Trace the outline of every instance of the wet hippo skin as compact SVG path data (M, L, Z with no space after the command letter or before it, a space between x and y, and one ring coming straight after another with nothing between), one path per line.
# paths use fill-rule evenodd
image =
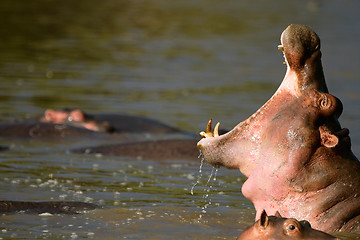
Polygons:
M124 133L125 132L137 133L146 132L156 134L167 134L178 133L189 134L189 133L180 129L170 126L159 121L153 119L136 116L121 114L107 114L104 113L100 114L93 114L92 116L95 121L103 122L107 122L111 127L114 132Z
M156 140L124 143L122 144L117 144L94 147L90 147L77 149L72 150L73 153L100 153L104 155L110 155L127 156L136 157L142 159L152 159L156 160L171 159L197 159L199 155L199 151L196 146L198 139L171 139L167 140Z
M81 128L85 128L93 131L106 132L112 132L110 125L106 122L100 122L95 120L89 115L82 111L83 110L77 109L64 108L56 110L50 109L46 109L43 115L35 119L41 122L56 123L58 124L61 123Z
M73 137L107 137L111 135L113 137L127 139L124 135L130 133L170 134L183 134L189 136L194 136L194 134L169 126L158 121L146 118L135 116L116 114L87 114L78 109L72 110L67 109L55 110L47 109L43 116L33 119L18 122L0 123L0 137L36 138Z
M236 240L272 240L270 239L279 240L293 239L302 240L328 240L332 239L334 240L339 239L333 236L323 232L313 229L310 224L306 221L298 221L292 218L282 218L280 214L276 213L276 216L267 216L266 212L262 210L259 220L252 226L241 234Z
M320 40L316 33L306 26L298 25L289 25L282 34L279 49L283 51L287 68L284 79L276 93L256 112L249 118L236 126L229 132L219 136L216 130L212 132L209 125L206 132L201 135L205 137L197 143L206 161L216 166L223 166L234 169L238 169L248 178L242 188L243 195L253 202L256 210L256 220L259 218L263 209L273 215L278 210L283 217L308 220L314 228L327 232L340 231L359 231L360 209L360 163L351 150L351 144L348 129L342 128L338 120L342 112L342 104L340 100L328 93L321 61Z
M101 113L93 114L89 114L79 109L73 109L65 108L56 110L48 109L43 113L45 114L38 119L43 122L62 123L95 131L123 133L144 133L162 134L181 133L185 134L186 132L158 121L148 118L122 114Z
M70 137L84 137L105 136L104 133L95 132L84 128L80 128L64 124L60 124L46 123L29 121L27 122L1 123L0 124L0 137L8 137L31 138L37 138Z
M100 207L94 204L82 202L76 202L54 201L31 202L29 201L0 201L0 214L12 214L20 212L26 213L37 214L47 213L54 214L77 214L84 211L93 210Z

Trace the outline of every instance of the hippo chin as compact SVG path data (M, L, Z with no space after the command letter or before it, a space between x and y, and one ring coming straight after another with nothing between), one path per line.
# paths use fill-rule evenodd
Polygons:
M328 239L337 240L338 238L323 232L316 230L312 228L308 221L298 221L293 218L282 218L278 212L273 216L267 216L266 212L262 211L261 215L258 221L252 226L241 234L236 240L255 240L253 239L264 240L274 239L278 240L287 239L312 240L326 240Z
M276 93L256 112L250 117L236 126L228 133L218 136L217 127L211 132L211 121L208 125L207 131L202 133L203 139L197 143L206 161L215 166L222 166L234 169L238 169L248 178L242 188L243 195L253 202L256 210L256 219L259 219L262 210L265 209L269 214L273 214L278 210L282 216L289 218L306 219L317 229L328 232L339 231L355 231L359 229L360 213L360 164L357 158L353 155L348 130L341 127L338 119L342 112L342 102L328 92L322 68L320 46L320 40L316 33L307 27L300 25L289 25L282 34L279 49L283 51L287 70L284 79Z

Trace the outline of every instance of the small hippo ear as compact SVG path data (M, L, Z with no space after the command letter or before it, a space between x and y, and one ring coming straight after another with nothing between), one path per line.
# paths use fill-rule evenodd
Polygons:
M259 226L262 227L266 228L267 227L269 223L269 219L265 210L263 210L260 217L259 222Z
M55 115L56 115L56 111L55 111L52 109L46 109L44 113L44 119L45 121L49 121L53 120Z
M281 218L282 218L282 217L278 211L276 211L275 216Z
M319 103L320 110L323 116L327 117L333 114L337 109L338 108L342 108L342 106L340 100L339 100L330 94L326 93L322 93L324 94L321 94L318 100L318 105ZM337 103L340 102L340 104Z
M339 141L338 137L330 132L330 131L325 129L324 127L320 126L319 131L320 129L321 144L326 147L331 148L335 147L337 145Z
M70 115L71 119L76 122L81 122L86 120L85 117L84 112L79 109L75 109L71 111L69 115Z

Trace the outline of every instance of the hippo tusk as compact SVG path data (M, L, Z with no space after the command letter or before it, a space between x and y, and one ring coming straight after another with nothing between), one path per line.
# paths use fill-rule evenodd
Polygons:
M215 127L213 132L212 129L212 119L210 119L207 124L206 131L207 132L202 131L201 133L200 131L200 135L205 138L212 137L218 137L219 135L218 130L219 132L219 127L220 123L218 122Z
M201 133L200 131L200 135L205 138L209 137L213 137L213 134L211 129L212 127L212 119L210 119L207 124L206 131L207 132L202 131Z
M282 44L278 45L278 50L279 50L283 52L284 52L284 48ZM286 65L286 61L284 61L283 64Z
M206 133L211 133L212 132L211 127L212 129L212 119L210 119L207 124L206 131Z
M215 127L213 132L213 136L216 137L220 136L219 135L218 131L219 129L220 122L218 122Z

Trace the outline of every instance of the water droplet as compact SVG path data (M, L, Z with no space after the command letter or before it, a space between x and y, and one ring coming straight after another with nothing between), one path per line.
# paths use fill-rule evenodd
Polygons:
M191 195L194 195L194 192L193 191L196 185L200 183L200 180L202 176L202 167L204 162L204 158L202 156L201 159L199 170L199 174L196 182L192 187L190 191ZM201 155L200 153L199 158Z

